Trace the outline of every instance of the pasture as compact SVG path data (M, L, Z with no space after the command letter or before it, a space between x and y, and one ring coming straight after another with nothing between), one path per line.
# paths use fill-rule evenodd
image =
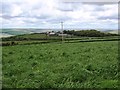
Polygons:
M117 88L118 86L118 41L114 41L104 42L100 41L102 42L90 42L70 43L64 43L62 44L58 43L38 44L26 45L22 45L10 46L2 47L2 54L3 82L3 88Z

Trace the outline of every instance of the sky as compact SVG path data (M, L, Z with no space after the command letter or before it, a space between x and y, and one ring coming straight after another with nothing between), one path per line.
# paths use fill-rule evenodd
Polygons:
M3 7L1 8L0 9L0 23L2 23L1 28L45 28L49 29L56 28L58 29L62 26L60 26L60 22L64 22L64 28L78 29L81 28L95 29L99 28L104 29L117 29L118 27L118 3L111 2L113 3L107 2L78 2L81 0L77 0L76 2L65 0L67 1L61 0L3 0L1 1L0 2L0 7Z

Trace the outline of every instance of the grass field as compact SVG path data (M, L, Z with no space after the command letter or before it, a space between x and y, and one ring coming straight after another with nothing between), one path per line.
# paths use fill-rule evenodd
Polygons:
M53 44L55 43L45 44L25 45L20 45L12 46L2 47L3 51L2 57L3 69L3 88L95 88L93 87L100 88L117 88L118 86L118 75L117 71L118 67L117 65L118 59L118 42L116 41L111 41L109 42L91 42L77 43L73 43Z

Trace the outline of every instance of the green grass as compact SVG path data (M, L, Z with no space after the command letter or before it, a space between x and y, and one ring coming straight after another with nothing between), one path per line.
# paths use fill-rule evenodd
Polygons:
M23 35L19 35L16 37L23 38L29 38L27 39L32 38L46 38L46 35L44 34L27 34Z
M2 55L3 71L3 87L6 88L95 88L93 87L100 88L114 88L118 87L117 81L118 77L117 68L118 68L117 64L118 60L118 42L116 41L111 41L109 42L94 42L74 43L69 43L57 44L53 43L47 44L24 45L22 45L2 47L3 51Z

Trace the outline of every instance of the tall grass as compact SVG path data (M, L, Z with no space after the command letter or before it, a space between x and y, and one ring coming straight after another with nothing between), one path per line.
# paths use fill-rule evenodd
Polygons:
M95 88L93 87L100 88L114 88L118 87L117 80L118 82L118 74L117 70L118 66L117 62L118 58L118 42L116 41L112 41L108 42L93 42L73 43L69 43L57 44L53 43L49 44L43 44L27 45L23 45L11 46L3 47L2 61L3 67L3 87L6 88Z

